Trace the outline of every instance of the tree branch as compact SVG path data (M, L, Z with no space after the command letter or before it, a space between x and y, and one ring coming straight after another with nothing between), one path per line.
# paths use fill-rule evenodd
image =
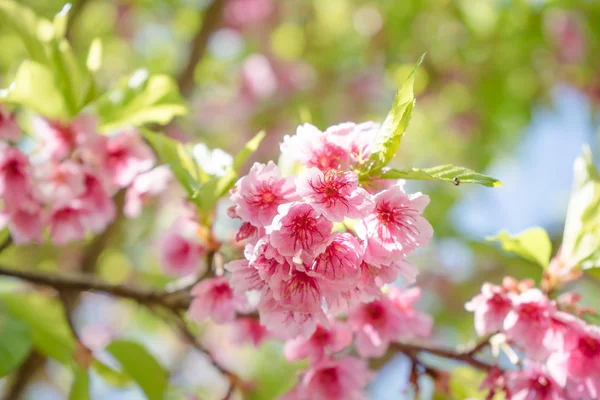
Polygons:
M214 0L204 13L202 21L202 25L192 40L189 47L189 54L187 62L177 79L178 84L181 92L184 97L188 97L192 92L194 85L194 76L196 67L205 54L209 38L212 33L220 24L225 2L225 0Z
M425 353L431 354L443 358L450 359L464 363L465 363L477 369L485 371L491 370L494 366L479 360L475 357L472 349L460 351L453 349L422 344L404 343L393 343L390 347L392 350L408 354Z

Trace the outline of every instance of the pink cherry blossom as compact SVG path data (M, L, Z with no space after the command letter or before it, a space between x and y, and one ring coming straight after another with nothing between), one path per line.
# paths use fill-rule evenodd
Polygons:
M106 166L107 172L112 178L113 183L118 187L122 188L128 186L134 179L138 175L151 169L155 162L155 156L151 149L143 142L142 138L138 132L134 130L127 130L109 137L106 146Z
M310 205L305 203L293 203L284 205L279 208L279 213L274 220L272 226L273 231L270 238L271 245L275 247L281 255L292 257L299 254L300 251L304 251L309 254L314 254L325 247L331 235L333 223L322 216Z
M331 169L339 169L347 166L349 162L349 152L337 144L333 140L329 140L328 136L312 125L305 124L298 127L295 136L285 136L281 148L281 152L282 156L299 162L307 167L315 167L323 171Z
M0 143L0 195L6 207L10 208L19 207L22 201L26 201L30 196L31 190L29 178L29 171L30 167L28 159L21 151L14 147L10 147L4 143Z
M141 214L143 206L152 198L158 196L166 190L167 186L172 178L172 174L168 166L164 165L138 175L127 189L124 208L124 215L130 218L137 218Z
M513 305L506 317L503 324L503 328L508 338L522 345L527 354L534 358L541 357L547 352L543 345L543 338L547 333L550 326L551 315L556 311L549 300L539 289L533 288L525 291L521 293L513 299Z
M235 189L232 194L231 199L236 205L235 210L237 214L243 221L248 222L257 227L270 225L277 214L277 210L280 205L297 199L294 186L292 180L282 177L278 167L271 161L267 164L254 163L248 175L240 179L236 184Z
M35 174L37 181L37 189L41 197L45 202L54 204L56 206L66 205L85 191L85 177L83 169L81 165L75 162L68 160L56 163L51 163L43 168L35 168Z
M230 283L236 295L243 295L245 292L254 290L262 292L267 291L268 286L264 279L260 275L256 267L250 264L248 260L244 259L245 260L236 260L225 264L224 268L231 273L230 278Z
M50 213L49 220L50 236L53 243L59 245L63 245L70 242L83 239L85 235L85 228L82 222L82 217L83 211L77 204L73 203L73 204L53 208Z
M503 326L505 317L512 308L512 303L507 292L501 287L493 285L489 283L485 283L482 287L481 294L477 295L469 302L465 306L467 311L474 312L475 326L476 331L479 336L483 336L487 334L493 333L501 330Z
M192 288L191 294L193 298L189 311L189 317L197 321L201 321L210 317L215 323L220 324L235 320L236 311L243 309L246 300L242 297L235 295L226 277L218 277L203 280Z
M372 145L377 134L381 128L380 124L372 122L366 122L358 124L350 123L345 123L330 127L325 132L334 143L338 144L348 151L350 155L352 163L356 165L364 164L370 156Z
M282 307L269 293L262 298L258 308L261 324L271 331L286 338L293 338L299 336L308 337L314 333L318 323L328 327L328 321L322 309L316 309L311 312L306 312L289 309Z
M164 234L159 242L159 246L161 265L167 273L178 276L183 276L200 270L202 257L205 253L205 248L200 241L197 235L197 223L186 218L178 218Z
M257 319L246 317L244 318L239 318L234 321L232 325L232 341L237 344L248 343L254 346L258 346L265 340L272 336L269 332Z
M84 192L78 197L77 201L82 209L81 218L83 225L94 233L99 233L105 230L108 225L116 218L116 207L106 188L97 176L88 170L84 175Z
M286 357L289 361L293 361L303 359L309 357L314 361L322 360L326 355L340 351L350 345L352 338L352 333L344 323L331 321L328 329L318 325L314 333L308 338L300 336L285 343L285 348L284 352Z
M307 271L308 275L322 277L327 280L331 281L337 285L348 286L355 286L359 278L360 274L359 267L362 261L363 249L357 239L350 233L335 233L332 241L327 246L324 251L315 258L314 261Z
M17 244L24 244L32 242L42 242L42 233L45 221L45 216L41 205L33 199L28 198L15 207L11 208L9 212L2 213L2 218L8 226L12 240Z
M95 158L94 154L104 156L103 149L94 145L105 138L96 134L96 118L85 115L80 115L68 124L58 121L53 121L45 119L41 117L34 117L32 121L32 126L34 134L41 140L39 151L42 156L53 160L60 161L66 158L75 150L83 154L84 158L88 156Z
M18 141L21 135L21 130L16 121L14 114L9 111L0 103L0 140L12 141L14 142Z
M389 264L399 257L403 257L410 253L417 247L427 245L433 234L433 229L427 220L420 215L429 202L429 197L420 193L410 194L405 194L398 185L383 191L375 196L375 211L364 220L364 234L368 243L365 253L365 260L370 263L377 264Z
M350 171L344 172L340 172L333 170L329 170L324 173L318 169L313 167L302 173L296 180L297 191L299 195L317 211L321 213L330 220L340 222L345 218L358 219L366 217L374 209L374 202L369 193L365 190L358 187L358 177L356 173Z
M515 400L565 400L569 398L565 394L561 386L539 366L533 365L527 365L526 369L515 371L511 371L506 374L506 390L510 395L510 399Z
M299 400L363 400L367 398L365 388L372 376L371 372L366 361L349 356L336 360L325 360L313 365L306 371L293 391L293 395L292 399Z
M421 297L421 289L417 287L413 287L408 289L402 290L397 287L392 287L387 295L394 305L401 313L405 328L400 336L407 338L422 337L430 337L433 326L433 320L431 316L414 308L414 303Z
M289 276L284 280L274 280L272 285L273 295L274 299L283 307L291 310L303 312L314 312L320 310L322 305L322 298L324 294L324 288L321 284L321 278L308 275L305 271L291 270Z

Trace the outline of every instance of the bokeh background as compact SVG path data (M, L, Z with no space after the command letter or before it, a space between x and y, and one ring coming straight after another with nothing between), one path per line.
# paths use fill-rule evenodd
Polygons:
M260 129L268 133L254 161L277 159L280 139L301 123L310 122L322 129L344 121L383 120L396 90L421 54L428 53L417 73L415 85L417 103L409 129L394 163L399 167L423 167L452 163L490 174L504 182L504 188L494 189L433 183L408 183L408 190L425 192L432 198L426 214L435 230L435 241L410 259L423 270L417 282L423 289L422 307L434 316L436 323L434 342L457 344L473 340L472 316L464 310L464 303L479 291L482 281L498 282L506 275L540 279L540 268L504 254L483 238L505 228L514 233L538 224L550 231L556 251L560 243L571 182L573 160L587 142L597 154L600 98L600 0L202 0L75 0L69 35L76 49L86 50L94 38L100 37L104 46L101 85L109 87L116 78L141 68L182 78L192 50L201 46L198 65L180 81L191 112L168 127L167 134L185 141L201 141L234 153ZM173 372L171 399L181 399L184 392L196 392L199 398L216 399L228 388L204 357L182 346L176 336L156 318L135 305L92 294L84 296L74 319L88 340L102 342L105 337L124 336L142 341ZM160 271L154 243L171 218L167 199L135 221L120 221L102 249L96 274L109 281L161 286L170 279ZM250 398L271 399L293 384L296 366L284 361L277 343L267 343L257 350L232 345L221 327L202 326L203 341L213 347L225 364L260 383ZM2 254L2 260L47 270L74 270L82 249L76 245L67 248L37 247L12 248ZM25 399L63 399L68 391L70 374L60 366L48 361L32 376L25 392ZM408 367L401 355L385 365L369 390L373 399L413 398L414 393L407 389ZM0 84L6 86L26 54L18 38L0 26ZM142 393L133 386L117 390L93 379L94 399L142 399ZM457 400L470 396L478 377L462 370L452 382ZM21 0L49 19L65 5L63 0ZM597 286L585 279L577 285L583 290L585 304L598 305ZM434 388L424 380L420 396L431 399ZM228 227L225 221L220 229L227 235Z

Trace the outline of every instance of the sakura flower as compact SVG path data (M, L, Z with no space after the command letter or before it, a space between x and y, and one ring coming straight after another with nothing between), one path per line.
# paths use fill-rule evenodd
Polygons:
M358 359L353 357L348 356L337 360L325 360L312 366L303 376L294 390L294 395L293 399L302 400L364 400L367 396L364 390L372 375L365 360Z
M114 203L100 179L96 175L89 171L85 171L84 176L84 192L78 197L77 201L81 208L81 220L84 226L95 233L99 233L105 230L108 225L116 218L116 208Z
M526 369L515 371L511 371L506 374L506 390L510 395L510 399L515 400L564 400L568 398L563 391L562 387L539 366L532 365L528 365Z
M369 159L371 152L372 145L382 125L372 122L365 122L359 124L349 123L345 123L330 127L324 133L329 136L331 141L340 145L350 153L351 160L353 164L363 164Z
M279 209L279 213L273 222L272 227L273 231L270 237L270 242L282 255L292 257L299 254L300 251L304 251L309 254L314 254L323 248L327 243L331 235L333 223L322 216L311 206L305 203L293 203L284 205Z
M433 325L433 320L431 316L418 310L413 307L414 303L420 298L421 292L420 288L414 287L405 290L401 290L397 287L392 287L389 292L388 295L393 304L401 313L405 328L400 336L409 338L418 337L430 337Z
M359 277L360 273L359 267L362 261L363 250L357 239L351 233L338 233L333 236L333 240L327 246L323 252L317 256L307 272L310 276L320 276L339 285L344 285L348 286L355 285Z
M547 351L543 346L542 340L548 331L550 324L550 317L556 311L547 297L538 289L533 288L525 291L518 295L513 301L513 306L511 311L507 315L503 324L503 328L508 338L524 346L524 348L530 356L535 358L543 356Z
M112 178L114 185L121 188L129 185L134 179L138 175L151 169L156 161L153 152L143 141L139 133L134 130L128 130L109 137L106 146L106 168L108 173Z
M103 141L103 137L95 134L95 118L85 115L80 115L68 124L57 121L48 120L41 117L34 117L32 121L32 126L34 135L41 139L40 153L43 158L59 161L63 160L69 156L74 150L83 151L89 155L100 152L103 154L98 146L94 146L96 137Z
M360 227L363 231L367 241L367 247L365 253L365 260L370 263L377 264L389 264L399 257L404 257L418 247L427 245L433 234L433 229L427 220L420 215L429 202L429 197L420 193L410 194L405 194L398 185L383 191L375 196L375 211L364 220L364 225Z
M295 136L285 136L281 148L281 153L283 157L297 161L307 167L315 167L323 171L331 169L339 169L348 165L349 161L349 153L333 141L328 139L327 135L322 132L317 128L309 124L305 124L298 127Z
M126 193L124 209L124 214L129 218L136 218L141 214L143 206L153 197L157 196L165 191L172 177L170 170L166 165L163 165L141 174L136 177L128 188Z
M192 288L191 294L193 298L189 311L189 317L197 321L201 321L210 317L215 323L220 324L235 320L236 311L243 309L245 298L235 295L228 281L225 277L218 277L203 280Z
M18 149L10 147L3 143L0 143L0 195L4 202L6 207L18 207L20 203L27 200L30 195L31 190L29 180L29 161L25 155Z
M405 329L403 317L401 311L394 306L390 299L384 296L372 302L358 305L348 313L348 322L356 334L355 343L356 350L361 357L378 357L383 355L391 342L400 338L404 329Z
M203 171L210 175L220 176L224 176L231 167L233 163L233 157L221 149L217 148L210 150L203 142L195 145L192 152L194 159Z
M346 218L357 219L366 217L374 208L374 202L367 191L358 187L358 177L356 173L350 171L346 172L341 172L330 170L323 173L318 169L313 167L302 173L296 180L297 191L300 196L317 211L321 213L330 220L340 222Z
M49 218L50 236L53 243L59 245L63 245L70 242L83 239L85 235L85 228L82 222L82 210L78 205L73 203L74 204L52 208Z
M231 287L233 288L235 294L239 295L243 295L245 292L254 290L261 291L266 291L268 285L260 275L256 267L250 265L248 260L236 260L225 264L224 268L231 273L230 280Z
M254 164L247 176L240 179L236 184L235 189L231 195L231 199L236 205L235 211L242 220L248 222L257 227L270 225L277 214L277 210L280 205L296 199L295 188L291 180L281 177L279 169L271 160L267 165L258 163Z
M42 233L45 221L42 206L37 202L31 198L27 198L16 207L11 208L10 213L6 212L2 213L3 225L7 224L13 241L17 244L24 244L32 242L42 242Z
M261 324L271 331L285 338L294 338L298 336L309 337L314 333L318 324L328 327L328 321L322 309L315 309L309 312L294 310L282 306L273 298L272 293L268 292L262 298L258 308Z
M159 247L161 264L167 273L178 276L183 276L199 270L201 258L205 253L205 248L201 243L197 235L197 223L186 218L180 218L174 222L172 226L165 232L159 243Z
M481 293L473 298L470 302L466 303L465 307L467 311L474 312L475 324L475 328L479 336L483 336L501 330L506 316L512 307L512 303L507 293L500 287L487 283L482 286Z
M14 114L7 110L4 106L0 104L0 140L12 141L15 142L19 140L21 134L21 130L16 121Z
M320 325L318 325L314 333L308 338L300 336L286 342L284 351L286 358L290 361L300 360L309 357L314 361L320 361L328 354L334 353L340 351L350 345L352 338L352 333L344 323L338 322L331 320L329 330Z
M274 280L272 287L274 299L282 306L292 310L304 312L313 312L321 309L322 299L324 287L320 283L320 278L311 276L305 272L297 270L291 270L289 278L282 280Z
M85 179L84 172L81 165L70 160L66 160L59 163L51 163L44 168L36 168L35 173L37 181L37 189L41 197L47 202L58 206L67 204L80 195L85 191Z
M254 346L260 345L264 340L269 338L271 335L265 327L261 325L259 321L254 318L237 318L232 325L232 339L235 344L241 344L247 342Z

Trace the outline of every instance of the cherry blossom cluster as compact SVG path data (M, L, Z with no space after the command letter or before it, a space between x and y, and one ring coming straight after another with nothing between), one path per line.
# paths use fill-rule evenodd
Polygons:
M386 183L360 180L359 173L369 158L373 140L380 126L373 123L346 123L321 131L309 124L301 125L294 136L286 136L281 146L282 160L298 173L285 175L275 163L255 163L249 172L236 183L231 195L234 206L229 209L229 216L242 221L235 239L244 245L244 259L230 262L224 266L229 275L204 279L192 289L191 318L199 321L209 318L218 323L233 322L237 338L244 335L255 345L268 336L286 339L285 354L290 361L308 358L311 362L294 389L284 399L361 399L370 376L365 358L382 356L391 343L404 339L430 336L432 328L432 318L412 307L420 294L418 287L404 290L386 285L400 278L407 284L413 284L419 271L404 259L418 247L426 245L434 232L422 214L430 199L421 193L407 194L399 182ZM257 311L258 320L248 317L236 321L236 315ZM361 359L347 355L353 347Z
M87 232L100 233L116 217L116 206L112 198L118 190L127 188L124 212L129 217L137 217L146 198L153 195L170 172L163 167L152 169L155 163L154 153L143 141L139 133L131 129L126 129L107 136L98 133L94 118L87 116L79 116L68 124L35 116L31 123L32 135L24 137L13 115L0 105L0 193L2 204L0 213L2 226L7 226L15 243L20 244L43 241L45 229L52 243L59 245L84 238Z
M497 333L514 362L520 365L520 369L511 369L505 372L494 369L483 385L492 392L503 391L512 399L598 399L600 395L600 329L596 326L586 323L580 316L589 311L578 307L579 295L572 293L566 293L553 300L527 280L519 282L512 278L506 278L500 287L489 283L484 284L480 294L466 304L466 308L474 313L476 331L480 336Z

